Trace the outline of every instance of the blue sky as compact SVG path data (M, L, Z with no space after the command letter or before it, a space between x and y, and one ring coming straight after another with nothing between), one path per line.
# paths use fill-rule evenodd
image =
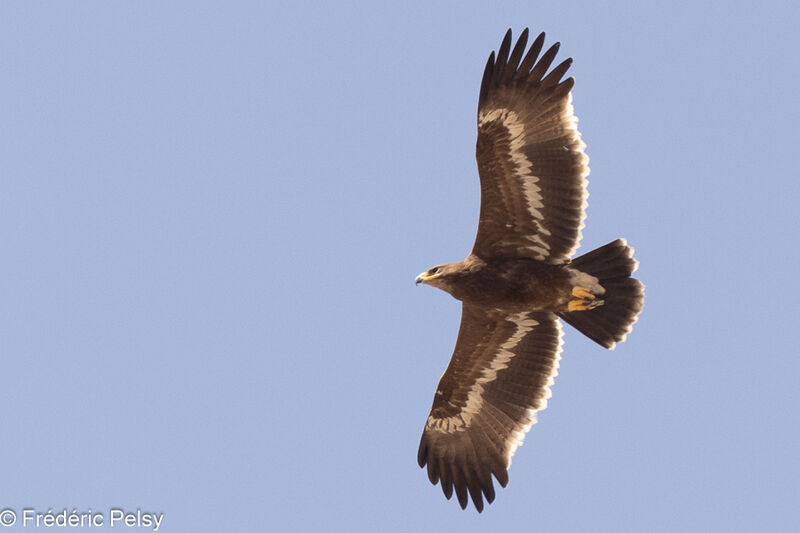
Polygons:
M108 512L112 507L165 513L161 531L791 531L800 520L799 356L795 313L800 292L797 205L800 189L795 153L800 142L798 6L796 2L725 3L564 2L464 3L74 2L3 2L0 6L0 352L3 364L0 508ZM450 356L459 323L459 303L441 291L413 285L415 274L435 264L463 259L474 239L479 198L474 152L477 95L484 62L510 26L517 35L525 26L563 43L559 57L573 57L574 103L591 162L589 210L581 252L623 236L636 248L648 300L629 341L608 353L570 328L552 399L514 458L509 486L481 516L446 500L416 465L417 444L436 384Z

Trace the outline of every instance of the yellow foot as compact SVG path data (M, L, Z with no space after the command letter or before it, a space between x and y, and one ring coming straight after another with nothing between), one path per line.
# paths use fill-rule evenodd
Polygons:
M600 306L604 305L604 300L596 299L592 296L591 298L573 299L568 302L568 311L583 311L593 309Z
M591 300L595 299L595 295L588 289L579 286L575 286L572 290L572 295L577 298L582 299L587 299Z

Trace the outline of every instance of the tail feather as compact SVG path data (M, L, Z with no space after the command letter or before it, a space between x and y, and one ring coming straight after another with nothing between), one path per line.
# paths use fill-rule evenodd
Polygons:
M609 349L613 349L617 342L623 342L636 321L644 301L644 285L638 280L629 276L638 268L638 263L633 257L634 251L624 239L619 239L576 258L571 262L570 267L596 277L606 291L602 296L604 304L594 309L559 313L563 319L591 339Z

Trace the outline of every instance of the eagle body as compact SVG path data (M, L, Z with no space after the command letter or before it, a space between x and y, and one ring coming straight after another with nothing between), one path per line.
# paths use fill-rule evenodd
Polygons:
M472 250L463 261L435 266L417 276L416 282L440 288L462 302L461 323L452 357L438 384L420 443L417 460L433 484L439 483L448 500L455 493L462 509L471 498L478 512L495 499L494 479L505 488L512 456L541 411L547 406L562 350L562 319L605 348L612 349L629 334L644 303L643 284L631 276L639 265L625 239L618 239L575 258L586 213L588 163L572 106L573 77L561 80L571 64L570 58L550 69L559 47L558 42L543 53L544 32L528 47L527 28L512 49L509 29L497 53L491 53L485 67L478 100L476 156L481 188L481 204L476 238Z
M520 311L548 311L557 312L566 311L577 279L587 279L579 272L562 265L553 265L525 257L491 257L484 260L472 255L463 261L435 267L436 272L427 272L420 275L417 282L431 285L446 291L459 300L466 303L498 309L509 312ZM493 290L487 291L488 286Z

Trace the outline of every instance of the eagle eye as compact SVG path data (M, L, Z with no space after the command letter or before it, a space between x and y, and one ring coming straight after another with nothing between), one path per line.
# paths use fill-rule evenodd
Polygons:
M439 267L434 267L429 270L429 274L434 275L432 274L436 274L439 270Z

